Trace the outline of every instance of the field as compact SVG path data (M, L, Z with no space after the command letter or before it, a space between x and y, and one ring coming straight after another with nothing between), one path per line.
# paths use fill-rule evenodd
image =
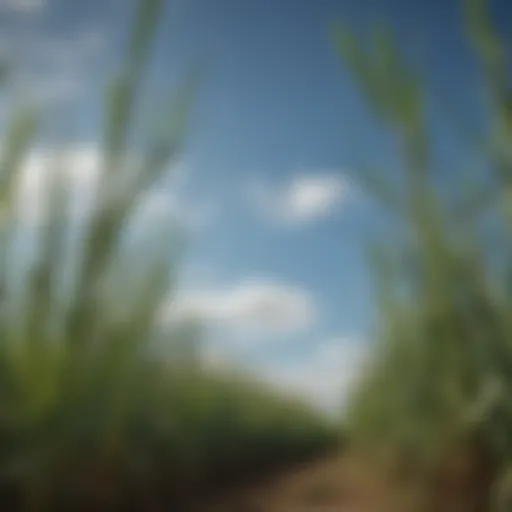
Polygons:
M202 319L167 315L177 294L183 242L179 229L164 222L143 233L137 231L139 207L166 184L183 153L200 73L191 73L182 84L151 107L160 114L154 123L140 124L141 92L158 22L166 2L162 0L140 0L125 56L105 98L98 148L97 175L88 204L76 214L74 151L59 140L51 144L43 158L38 152L50 121L27 101L13 104L3 136L0 163L0 509L15 512L78 511L287 512L489 512L491 502L500 504L499 512L512 510L506 478L511 471L512 307L510 221L512 115L508 76L501 49L484 16L482 1L468 0L469 24L487 72L495 106L488 146L489 176L466 191L462 173L452 195L440 193L431 159L428 100L421 82L387 32L378 33L369 45L343 26L335 30L336 47L359 88L368 96L368 104L403 144L404 195L390 192L378 173L360 179L389 212L399 216L396 235L378 238L370 251L379 317L374 356L352 398L344 424L332 425L308 406L235 372L209 370L201 357ZM39 195L37 222L24 224L23 176L34 153L41 161L40 175L27 176ZM361 451L339 451L343 433ZM486 181L497 201L489 206ZM488 234L496 235L497 245L488 245ZM0 77L8 87L9 69ZM275 312L260 300L260 310ZM489 211L493 214L492 231L487 223ZM494 262L496 253L502 253L504 262Z

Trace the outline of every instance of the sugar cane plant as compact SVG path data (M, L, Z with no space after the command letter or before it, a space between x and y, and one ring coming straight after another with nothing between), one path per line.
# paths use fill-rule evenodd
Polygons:
M135 113L157 23L167 2L163 0L141 0L121 71L110 88L105 109L105 122L100 141L100 173L91 207L80 221L81 237L71 236L78 227L72 217L69 159L57 150L47 161L42 197L44 206L37 224L39 246L29 245L33 257L21 280L10 276L22 249L15 243L20 231L18 193L22 171L44 127L44 116L28 107L13 110L12 122L5 127L0 158L0 202L1 214L0 281L2 289L0 324L0 506L8 510L152 510L173 503L179 489L204 484L220 474L232 475L316 450L331 436L314 414L304 407L245 381L209 374L191 360L182 369L162 347L153 343L156 316L173 285L178 245L174 230L165 224L144 247L144 258L127 261L122 249L140 200L165 174L182 146L197 79L188 80L172 101L162 102L163 121L148 133L137 131Z
M455 459L464 463L473 480L465 487L476 494L464 510L490 510L493 494L512 459L512 342L511 319L512 296L509 275L511 262L509 205L512 170L512 95L505 43L494 29L485 0L466 0L465 15L470 36L479 57L488 95L488 118L480 130L470 131L470 124L454 125L460 129L457 135L484 164L485 174L480 181L472 181L466 169L450 169L446 180L437 180L433 170L431 137L427 115L429 90L398 48L389 32L378 29L372 41L365 46L349 31L340 26L335 29L336 44L342 58L376 114L395 133L403 158L403 187L393 186L379 173L362 175L364 185L391 210L402 229L396 237L376 245L372 251L380 313L375 354L358 389L354 393L349 418L354 439L386 460L398 463L407 475L427 487L432 499L441 475ZM452 504L432 504L426 510L455 510ZM455 183L453 191L446 183Z

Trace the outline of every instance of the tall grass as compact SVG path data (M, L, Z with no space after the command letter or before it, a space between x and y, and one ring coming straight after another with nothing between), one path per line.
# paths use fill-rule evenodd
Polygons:
M369 44L363 45L351 32L340 27L335 30L337 48L375 113L395 135L402 155L404 194L399 194L377 173L363 177L365 185L390 208L401 228L391 241L381 241L372 253L380 311L376 354L352 400L350 419L354 438L387 463L398 464L404 474L428 486L432 500L444 480L459 478L465 482L465 491L475 494L471 510L490 510L493 491L511 463L512 403L512 342L511 319L512 298L509 276L511 259L509 210L512 161L511 91L506 46L493 27L484 0L467 0L465 4L465 20L480 63L487 94L487 119L474 131L468 122L457 123L457 136L484 166L481 180L472 182L466 169L449 169L450 176L436 180L432 155L432 136L427 111L431 97L425 83L397 47L391 33L380 30ZM452 510L451 505L433 502L427 510Z
M21 253L16 241L25 230L17 202L23 169L41 133L43 115L27 107L15 110L5 133L0 162L0 206L1 210L0 279L2 286L2 310L0 320L0 506L8 510L160 510L164 503L171 504L186 489L193 494L215 479L227 478L288 461L318 450L331 436L321 421L306 408L249 382L226 376L211 376L192 361L180 369L169 353L152 344L157 313L172 291L179 243L171 226L163 225L144 243L144 257L132 259L123 254L123 244L142 198L160 182L182 148L195 85L188 80L171 100L162 101L163 122L150 133L138 133L134 115L156 28L166 3L162 0L141 0L123 65L108 94L100 150L100 172L92 206L81 220L81 237L76 237L68 158L56 149L44 173L43 210L37 224L37 249L30 245L31 261L21 281L11 277ZM136 138L137 157L130 142ZM181 340L170 339L168 344L177 345Z

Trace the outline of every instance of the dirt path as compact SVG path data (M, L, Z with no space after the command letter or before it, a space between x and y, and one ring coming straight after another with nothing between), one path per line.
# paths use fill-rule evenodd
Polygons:
M321 460L248 488L241 490L222 503L213 505L207 512L370 512L382 510L381 506L372 499L377 496L376 490L368 487L370 482L366 471L364 479L364 487L357 468L346 457L334 456Z
M429 495L422 493L419 487L403 480L404 476L394 478L389 472L379 471L375 464L365 463L359 458L346 454L328 457L306 464L302 467L265 480L232 493L228 498L199 512L407 512L423 510ZM476 510L470 489L457 487L451 490L447 488L429 498L435 497L435 510L445 510L450 512Z

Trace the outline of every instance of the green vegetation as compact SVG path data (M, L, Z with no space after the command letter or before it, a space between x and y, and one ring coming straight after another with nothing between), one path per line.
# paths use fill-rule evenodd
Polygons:
M403 156L404 180L395 188L378 173L363 176L365 185L391 210L400 228L392 239L380 242L372 252L381 317L378 326L376 353L359 388L354 395L348 420L354 440L387 463L396 464L409 478L429 487L431 500L435 500L435 485L455 460L466 461L458 469L478 505L474 510L490 510L491 503L506 501L505 477L512 462L512 290L510 286L510 189L512 182L512 98L505 42L496 35L484 0L465 1L467 26L478 55L488 96L487 118L473 134L468 123L456 123L457 136L481 165L480 179L470 176L471 169L447 169L442 191L436 179L427 109L430 100L428 88L397 48L390 33L380 29L371 43L365 46L341 26L335 29L336 45L357 83L363 90L375 114L393 131ZM443 510L438 502L425 510ZM509 510L509 503L498 510Z
M157 346L152 343L156 314L172 288L177 261L177 238L170 226L161 226L150 241L144 239L144 255L121 246L140 200L166 172L183 143L196 80L186 82L182 90L159 110L165 117L153 132L136 133L134 115L156 24L166 3L162 0L141 0L124 65L108 96L98 189L79 241L72 235L76 227L71 220L70 169L65 153L55 150L45 174L44 210L37 227L39 242L31 265L22 284L9 277L20 250L15 244L21 229L16 201L22 168L42 131L44 116L28 107L16 111L6 130L0 164L1 233L0 276L3 288L0 330L0 506L6 510L161 510L185 495L198 497L207 486L284 464L320 451L332 438L332 433L309 409L236 377L210 375L192 360L180 370L172 357L172 350L162 356L160 334ZM188 340L168 339L170 347Z

